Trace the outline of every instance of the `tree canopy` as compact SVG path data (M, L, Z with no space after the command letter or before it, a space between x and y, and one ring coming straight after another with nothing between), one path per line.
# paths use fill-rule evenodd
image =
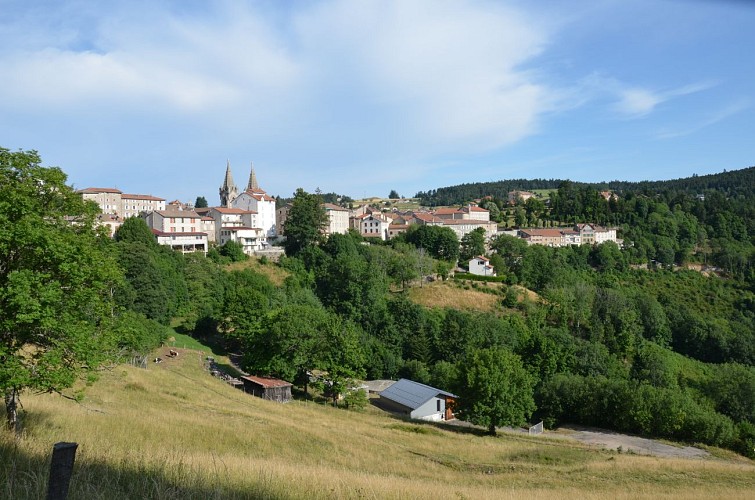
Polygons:
M71 386L81 372L98 367L112 347L108 327L113 308L112 292L122 278L108 247L109 239L95 230L96 205L85 202L66 182L66 175L58 168L41 166L41 159L35 151L10 151L0 147L0 360L0 389L5 395L8 423L11 428L16 424L16 403L19 392L26 388L44 391L60 391Z
M321 243L324 239L322 231L328 224L328 215L321 205L321 197L316 194L310 194L299 187L295 193L285 224L285 232L286 240L284 245L287 255L295 255L309 246Z
M535 409L533 394L534 380L524 368L521 359L506 348L499 347L473 351L462 365L461 382L461 396L458 403L459 414L474 424L486 426L492 435L496 435L496 427L505 426L518 426L525 423Z

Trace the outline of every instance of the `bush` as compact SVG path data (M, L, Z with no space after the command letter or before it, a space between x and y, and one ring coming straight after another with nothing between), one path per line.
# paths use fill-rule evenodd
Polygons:
M360 388L360 389L352 390L348 390L343 399L344 406L348 409L362 411L369 403L368 397L365 390Z

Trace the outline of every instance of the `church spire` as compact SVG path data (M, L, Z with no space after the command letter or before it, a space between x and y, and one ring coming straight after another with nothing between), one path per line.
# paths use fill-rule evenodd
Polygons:
M230 207L231 203L238 195L238 190L233 180L230 167L230 162L228 159L224 182L219 191L221 207Z
M248 192L249 191L259 191L259 187L256 176L254 168L253 162L251 162L251 170L249 180L247 187Z

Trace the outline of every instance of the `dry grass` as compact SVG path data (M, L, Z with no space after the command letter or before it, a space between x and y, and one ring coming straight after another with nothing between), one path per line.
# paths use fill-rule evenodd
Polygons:
M472 289L466 289L453 282L435 282L419 287L412 287L409 291L409 297L413 302L426 307L449 308L489 312L499 310L502 297ZM497 283L481 283L477 286L494 288L501 287Z
M265 276L276 286L281 286L290 273L272 262L263 265L257 257L251 256L247 260L239 262L235 262L228 265L226 269L236 271L246 269L250 269Z
M119 367L90 388L82 405L51 395L25 395L26 433L16 447L7 434L0 439L0 498L38 498L44 495L49 450L56 441L73 441L80 444L70 498L88 499L153 498L517 498L751 498L755 484L755 465L743 461L659 459L597 450L567 441L511 434L492 439L464 429L403 422L374 410L356 413L305 402L282 405L253 398L209 376L201 366L201 354L186 352L177 359L143 369Z

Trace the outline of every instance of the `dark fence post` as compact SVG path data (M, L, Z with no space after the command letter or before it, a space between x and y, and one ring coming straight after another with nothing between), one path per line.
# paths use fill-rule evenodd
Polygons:
M48 489L47 500L65 500L67 497L78 444L76 443L59 442L54 445L51 462Z

